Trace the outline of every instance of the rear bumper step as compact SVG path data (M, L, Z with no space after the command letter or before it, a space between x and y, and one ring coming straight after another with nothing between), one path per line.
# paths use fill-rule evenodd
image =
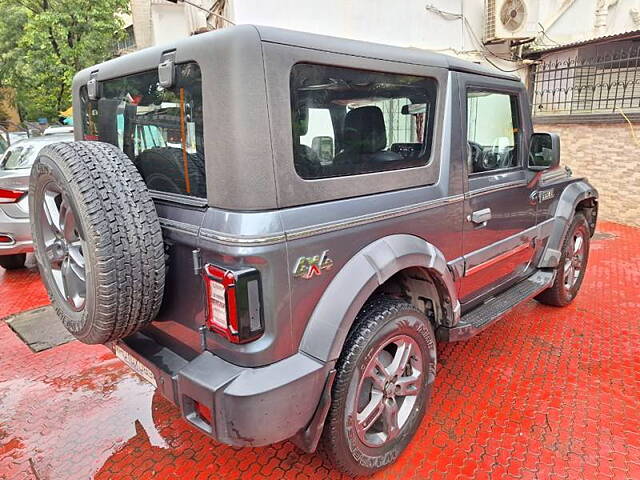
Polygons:
M463 315L459 324L451 328L442 326L437 329L437 339L448 342L465 340L476 335L495 322L518 305L534 297L552 285L555 277L555 271L537 271L536 273Z

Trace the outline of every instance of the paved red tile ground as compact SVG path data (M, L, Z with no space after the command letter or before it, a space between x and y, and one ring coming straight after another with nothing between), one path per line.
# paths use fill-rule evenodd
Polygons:
M432 407L409 448L396 464L379 474L376 478L519 479L640 479L640 230L603 222L593 243L590 266L582 292L572 306L561 310L529 302L476 338L461 344L440 345L438 373ZM318 455L303 454L288 442L260 449L233 449L208 439L181 420L176 409L118 361L102 346L88 346L75 342L35 355L0 321L0 478L4 480L129 479L289 478L306 479L340 478ZM35 272L5 272L0 269L0 317L47 302Z

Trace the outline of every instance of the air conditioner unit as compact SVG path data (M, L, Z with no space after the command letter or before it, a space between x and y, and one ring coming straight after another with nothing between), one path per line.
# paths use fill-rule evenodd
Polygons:
M484 43L496 43L511 40L522 40L528 38L536 37L540 31L538 10L540 1L536 0L485 0L486 13Z

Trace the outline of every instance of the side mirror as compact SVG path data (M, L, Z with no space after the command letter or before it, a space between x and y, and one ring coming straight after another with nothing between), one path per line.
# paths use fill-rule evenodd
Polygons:
M534 133L531 138L529 152L528 169L535 171L557 168L560 164L560 138L558 134L548 133Z
M312 139L312 149L317 155L320 161L323 165L332 163L334 155L334 145L333 138L329 136L317 136Z

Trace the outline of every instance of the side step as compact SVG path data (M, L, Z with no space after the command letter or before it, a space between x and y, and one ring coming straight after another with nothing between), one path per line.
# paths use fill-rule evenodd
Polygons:
M474 336L495 322L518 305L534 297L544 290L552 285L555 277L555 271L539 271L496 296L491 298L484 303L463 315L458 325L452 328L441 326L436 330L438 340L450 342L464 340Z

